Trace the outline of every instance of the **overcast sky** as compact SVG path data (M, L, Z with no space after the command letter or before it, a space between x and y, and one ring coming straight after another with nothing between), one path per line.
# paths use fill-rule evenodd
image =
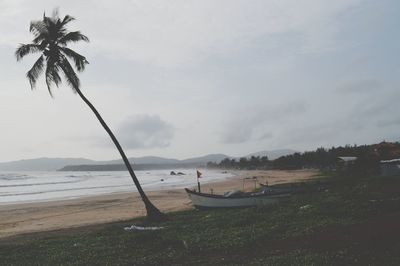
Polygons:
M0 122L1 126L0 161L6 161L39 157L84 157L94 159L116 159L118 154L105 132L86 105L66 85L54 90L54 99L50 98L43 78L38 82L36 90L31 91L25 75L37 57L32 56L17 64L14 55L18 43L29 43L32 39L29 29L29 21L40 19L45 10L49 15L54 7L59 7L61 17L68 13L76 18L70 25L71 30L80 30L90 38L91 43L74 45L73 49L85 55L90 63L85 72L81 74L82 90L98 109L114 131L130 157L150 155L180 158L216 153L239 156L258 151L285 148L301 151L347 144L369 144L385 140L400 141L400 30L400 1L394 0L305 0L301 1L203 0L144 1L118 0L108 1L0 0Z

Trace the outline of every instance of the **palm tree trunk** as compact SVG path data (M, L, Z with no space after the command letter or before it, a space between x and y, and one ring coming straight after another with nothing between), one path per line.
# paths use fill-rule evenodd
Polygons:
M80 89L75 88L76 91L81 98L89 107L93 112L103 127L107 132L118 150L129 172L133 181L136 186L139 193L145 205L147 213L147 219L150 221L161 221L166 219L165 215L158 210L150 201L144 192L133 170L131 165L122 148L118 141L99 113L93 105L83 94Z

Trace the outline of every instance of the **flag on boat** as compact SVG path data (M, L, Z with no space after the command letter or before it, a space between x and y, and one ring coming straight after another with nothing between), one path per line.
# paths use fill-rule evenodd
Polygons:
M202 173L200 171L196 170L197 172L197 178L201 178Z

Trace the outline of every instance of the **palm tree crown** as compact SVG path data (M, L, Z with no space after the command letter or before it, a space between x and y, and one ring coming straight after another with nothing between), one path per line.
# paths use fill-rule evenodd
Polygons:
M80 72L85 69L85 65L89 63L85 57L68 48L67 45L72 42L84 41L89 43L89 38L77 31L68 31L65 26L75 19L67 14L63 19L59 18L57 11L54 11L52 17L47 17L44 13L43 20L32 21L30 25L30 32L35 36L31 44L20 44L15 53L17 60L21 60L25 55L33 53L41 53L40 57L36 61L31 69L26 74L32 89L33 89L39 76L45 71L45 76L46 82L50 95L52 95L51 89L54 83L57 87L61 82L61 78L59 73L62 72L65 78L74 91L80 88L80 81L74 69L68 60L68 58L73 60L76 68Z

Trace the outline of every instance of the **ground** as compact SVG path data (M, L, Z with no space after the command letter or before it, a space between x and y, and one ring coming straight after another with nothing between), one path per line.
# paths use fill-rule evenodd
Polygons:
M48 232L34 233L4 238L0 242L0 256L4 265L57 265L61 264L68 265L108 264L113 265L400 265L400 177L348 177L335 175L320 178L325 181L330 181L328 187L322 191L295 195L280 204L270 207L203 211L190 210L168 213L169 221L155 225L165 227L157 231L126 231L122 228L133 224L142 224L144 219L138 218L131 220Z

